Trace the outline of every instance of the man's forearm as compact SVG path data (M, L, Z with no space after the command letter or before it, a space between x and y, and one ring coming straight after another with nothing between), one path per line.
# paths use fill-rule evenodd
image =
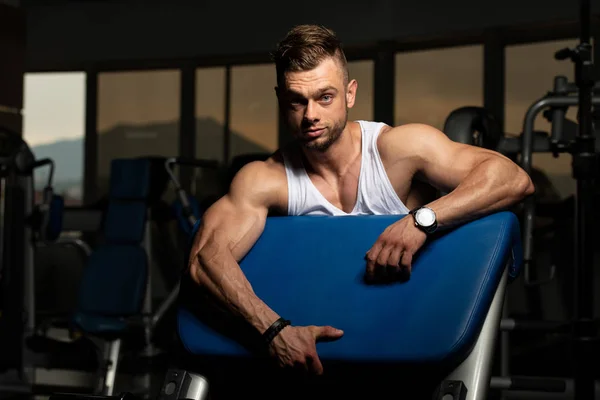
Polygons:
M443 229L467 222L493 212L508 208L522 200L535 191L528 175L514 163L494 158L483 161L471 171L467 177L451 192L427 205L435 211L438 223L439 229Z
M262 301L254 292L250 284L232 254L227 249L215 253L205 249L197 253L195 262L191 270L193 280L201 286L206 288L215 301L231 315L237 318L241 318L249 323L261 334L276 320L280 317Z

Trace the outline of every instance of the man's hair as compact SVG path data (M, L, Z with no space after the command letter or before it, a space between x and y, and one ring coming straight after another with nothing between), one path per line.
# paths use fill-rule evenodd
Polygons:
M275 63L278 84L281 85L286 72L298 72L310 70L316 68L321 62L327 58L332 57L338 62L343 70L345 84L348 80L347 61L341 43L334 31L325 27L318 25L299 25L292 28L278 44L277 48L272 54L272 58Z

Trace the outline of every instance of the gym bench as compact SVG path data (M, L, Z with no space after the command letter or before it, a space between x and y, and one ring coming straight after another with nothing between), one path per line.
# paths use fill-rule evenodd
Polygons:
M387 398L391 392L397 397L454 400L486 399L491 382L493 357L500 324L506 286L518 273L523 259L518 219L511 212L499 212L438 234L427 242L415 259L409 281L383 285L364 284L365 254L386 227L405 216L287 217L269 217L262 235L240 264L257 295L282 316L291 320L293 325L330 325L344 330L344 336L337 341L317 344L317 350L325 372L319 377L298 376L276 368L250 328L212 313L199 294L200 289L191 283L182 284L178 314L177 329L182 352L166 375L159 397L163 399L192 398L196 400L229 398L258 394L262 397L337 398L365 389L369 398Z

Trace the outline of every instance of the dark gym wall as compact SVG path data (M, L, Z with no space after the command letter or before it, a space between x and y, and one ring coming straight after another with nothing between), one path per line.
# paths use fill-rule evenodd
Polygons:
M25 68L25 44L26 32L24 15L14 2L2 0L0 4L0 126L7 128L15 132L21 133L22 122L23 88L22 76Z
M455 0L404 1L392 0L309 0L285 5L290 11L282 12L282 2L273 0L257 2L235 0L209 1L159 0L151 2L129 0L115 1L66 1L30 0L23 2L28 11L28 50L27 65L29 70L77 67L94 61L184 58L200 56L263 53L270 51L278 38L291 26L298 23L317 22L330 26L340 34L347 46L370 45L380 41L431 35L443 35L480 30L487 28L574 19L578 17L577 2L561 0L505 0L501 1ZM600 12L600 0L592 0L594 13Z

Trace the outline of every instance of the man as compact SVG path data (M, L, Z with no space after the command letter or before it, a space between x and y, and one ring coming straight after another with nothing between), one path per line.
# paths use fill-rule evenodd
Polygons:
M304 25L293 28L279 45L274 55L277 73L276 93L281 113L294 138L291 144L280 150L265 162L252 162L243 167L235 177L227 194L206 211L191 252L189 271L192 280L231 316L246 322L261 335L277 323L279 316L253 292L238 263L259 237L270 212L297 215L407 214L412 210L416 210L387 228L366 255L366 276L371 279L388 278L403 268L410 270L414 255L426 241L430 232L459 224L516 204L535 190L527 174L510 160L495 152L452 142L440 130L421 124L409 124L397 127L368 121L347 122L348 110L354 105L358 82L349 79L346 60L339 41L331 30L318 26ZM315 341L340 339L344 332L329 326L280 326L269 345L269 352L280 366L298 368L320 375L323 369L316 351ZM431 201L425 199L424 183L449 194Z

